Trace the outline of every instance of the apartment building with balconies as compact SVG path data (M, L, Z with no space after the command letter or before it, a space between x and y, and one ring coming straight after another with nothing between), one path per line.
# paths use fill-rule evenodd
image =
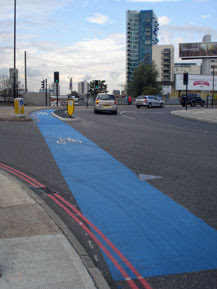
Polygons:
M138 11L132 10L128 10L126 20L126 82L129 83L132 79L133 73L136 68L140 63L149 64L152 62L152 46L157 44L159 40L158 39L158 34L159 26L157 18L153 11L154 10L144 10Z
M172 45L153 45L152 48L152 60L156 65L156 67L159 73L158 80L163 85L171 85L174 81L174 46Z

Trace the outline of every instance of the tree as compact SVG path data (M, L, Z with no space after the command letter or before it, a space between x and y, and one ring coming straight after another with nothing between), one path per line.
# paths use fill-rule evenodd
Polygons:
M97 89L95 89L94 85L94 81L91 81L90 84L90 94L94 97L96 97L98 93L106 93L108 92L107 87L106 83L105 85L105 80L99 80L99 88Z
M76 91L72 91L67 95L72 96L78 97L78 92Z
M13 87L10 82L9 78L4 79L0 80L0 95L4 98L4 102L6 103L12 101L9 99L14 98L14 92ZM16 88L16 97L22 97L24 93L24 89L22 84L21 86L21 82L18 82L18 84Z
M4 96L5 97L11 96L13 95L13 91L10 82L9 84L9 79L2 79L0 82L0 95Z
M136 97L143 94L156 94L160 93L161 89L161 87L157 79L159 75L159 73L153 61L151 64L146 65L143 63L138 66L135 70L133 74L132 80L128 85L128 95L130 95L134 97Z

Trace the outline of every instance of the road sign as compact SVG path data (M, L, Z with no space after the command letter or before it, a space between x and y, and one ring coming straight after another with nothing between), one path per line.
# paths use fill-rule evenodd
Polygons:
M9 71L9 77L10 75L9 81L12 86L14 85L14 78L15 80L15 85L19 84L18 83L18 69L16 69L10 68Z

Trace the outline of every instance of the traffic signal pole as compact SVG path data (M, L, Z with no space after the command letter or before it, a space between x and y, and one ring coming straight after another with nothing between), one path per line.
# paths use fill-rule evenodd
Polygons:
M187 108L188 96L187 94L188 90L188 73L184 73L183 76L183 84L186 85L186 90L185 105L186 110L187 112Z
M186 93L185 106L187 112L187 108L188 96L187 94L188 90L188 84L186 84Z
M56 83L56 89L57 103L57 107L58 105L58 91L59 77L59 72L54 72L54 83Z
M58 106L58 83L56 83L56 90L57 104L57 108Z
M45 79L45 93L46 103L46 107L47 105L47 79Z

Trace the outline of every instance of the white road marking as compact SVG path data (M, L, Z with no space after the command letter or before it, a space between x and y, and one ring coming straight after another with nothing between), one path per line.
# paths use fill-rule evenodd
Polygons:
M88 242L88 243L91 249L94 249L94 247L90 239Z
M48 113L46 112L38 112L37 115L48 115Z
M120 112L120 115L127 118L132 119L136 120L135 119L137 118L133 118L125 115L123 114L127 112L128 111L122 111L124 112Z
M68 138L63 139L65 138L57 138L59 139L55 142L58 144L62 144L71 143L81 144L83 142L81 140L73 139L72 139L68 137Z
M147 180L158 179L163 177L160 176L148 175L142 174L138 174L138 179L143 181Z

